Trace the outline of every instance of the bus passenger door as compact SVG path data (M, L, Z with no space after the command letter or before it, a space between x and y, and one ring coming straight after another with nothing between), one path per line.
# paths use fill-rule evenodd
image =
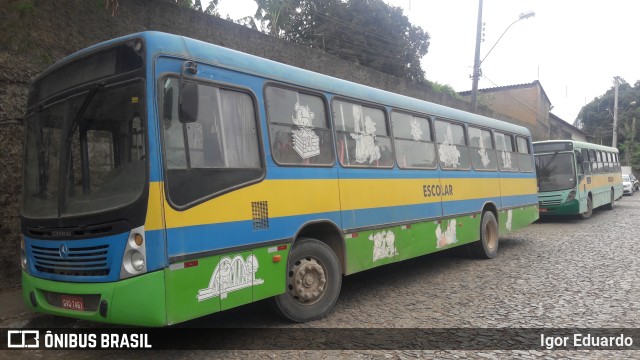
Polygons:
M578 211L583 212L587 211L587 202L588 194L591 189L591 185L592 179L590 168L590 163L588 160L588 153L586 149L581 152L577 150L575 152L576 162L577 184L577 197L579 201L580 210Z

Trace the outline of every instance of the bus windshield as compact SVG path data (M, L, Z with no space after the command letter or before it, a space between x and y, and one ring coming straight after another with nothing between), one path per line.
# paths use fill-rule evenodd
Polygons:
M146 179L146 156L143 101L144 89L142 80L133 80L112 85L94 84L63 99L41 106L26 118L25 177L23 211L24 216L31 218L45 218L66 217L89 214L122 207L135 201L143 191Z
M576 173L574 163L574 157L573 153L556 153L551 154L535 155L535 161L539 188L539 192L564 190L574 188L576 184Z

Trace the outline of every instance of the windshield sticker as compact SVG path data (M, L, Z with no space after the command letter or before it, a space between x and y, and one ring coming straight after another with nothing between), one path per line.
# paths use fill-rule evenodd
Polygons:
M349 135L356 141L356 163L363 163L367 162L372 163L381 158L379 146L375 144L375 135L376 131L375 124L369 116L364 117L364 122L362 118L361 106L355 105L353 107L354 128L354 132Z
M410 122L411 129L411 133L414 141L418 141L422 140L423 132L418 121L414 118L412 118Z
M312 129L312 121L316 115L309 109L309 106L303 106L296 102L295 105L295 117L292 118L293 123L298 126L298 129L292 130L293 140L293 148L299 155L303 159L305 159L319 155L320 151L319 138Z
M399 255L395 246L395 234L391 231L383 231L378 233L373 234L368 237L369 240L374 242L373 255L373 262L386 258L391 258Z
M452 131L450 125L447 125L447 128L444 141L445 142L441 143L438 150L441 161L443 162L445 167L451 167L455 168L460 165L459 161L460 153L456 146L453 143L453 138Z
M219 296L221 299L225 299L228 293L256 285L264 284L264 279L256 279L255 275L259 268L259 264L255 255L248 255L245 261L239 254L233 258L227 257L222 258L219 263L215 268L207 288L202 289L198 291L197 298L199 302Z
M507 214L507 218L505 226L508 231L511 231L512 227L512 210L508 210Z
M438 224L435 233L437 242L436 244L436 248L442 248L451 244L457 243L456 224L456 219L451 219L448 224L448 225L443 232L441 228L441 224Z

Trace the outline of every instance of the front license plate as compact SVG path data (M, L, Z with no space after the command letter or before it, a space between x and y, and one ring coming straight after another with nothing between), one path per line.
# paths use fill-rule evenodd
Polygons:
M63 295L61 296L62 304L62 308L78 311L84 311L84 303L82 298L74 296Z
M539 212L542 213L548 212L547 211L547 209L545 208L539 208Z

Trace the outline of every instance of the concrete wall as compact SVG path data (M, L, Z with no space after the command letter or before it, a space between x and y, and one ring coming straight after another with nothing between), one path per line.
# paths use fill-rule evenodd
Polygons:
M376 71L303 47L284 42L227 21L177 6L168 0L132 0L120 1L119 15L114 17L103 8L104 0L0 0L0 232L0 289L18 286L20 281L19 248L19 216L22 169L23 116L29 84L36 75L61 58L90 45L119 36L146 30L158 30L187 36L340 78L465 110L470 110L469 103ZM479 112L485 115L509 121L508 116L494 114L484 108Z
M534 141L549 140L550 134L549 114L550 102L539 83L536 81L530 84L517 85L481 90L478 94L478 103L485 105L492 110L505 115L512 119L518 119L514 122L527 127L530 131ZM471 97L465 93L464 99L468 99Z

